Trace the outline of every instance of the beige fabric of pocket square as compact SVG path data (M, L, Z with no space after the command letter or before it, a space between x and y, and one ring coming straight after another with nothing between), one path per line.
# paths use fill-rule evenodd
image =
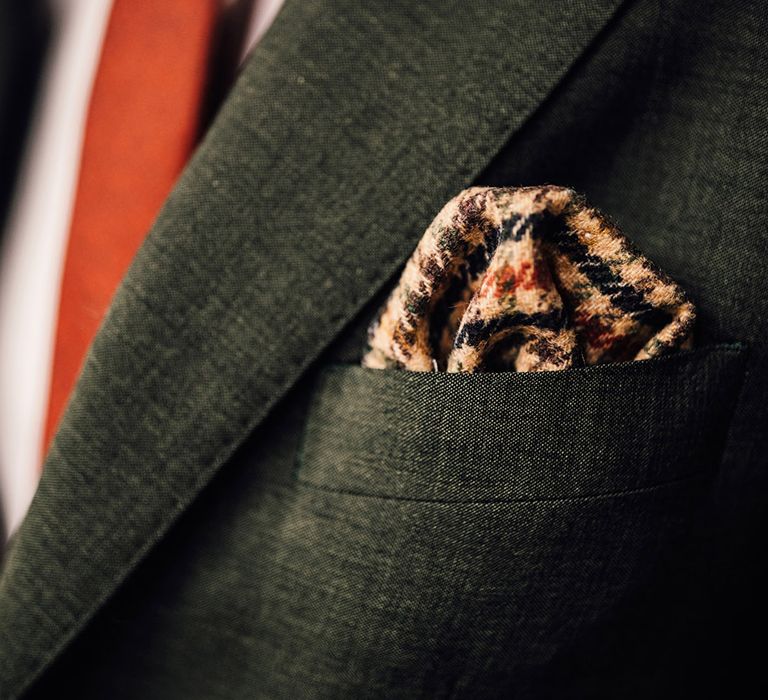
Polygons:
M645 359L662 356L691 346L695 309L681 288L639 253L611 222L570 189L553 186L515 188L470 188L449 201L433 221L406 265L399 282L369 330L369 348L362 362L366 367L451 372L559 370L582 365Z

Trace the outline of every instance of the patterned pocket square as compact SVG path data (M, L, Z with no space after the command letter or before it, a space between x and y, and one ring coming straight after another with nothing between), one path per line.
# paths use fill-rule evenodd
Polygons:
M576 366L659 357L691 346L695 309L681 288L637 251L610 221L570 189L552 186L516 188L469 188L450 201L432 222L405 267L400 280L369 330L369 347L363 361L364 367L453 372L558 370Z

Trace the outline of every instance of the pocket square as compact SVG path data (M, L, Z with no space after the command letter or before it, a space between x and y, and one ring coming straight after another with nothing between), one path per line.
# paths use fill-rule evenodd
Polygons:
M695 309L681 288L638 251L614 224L571 189L553 186L513 188L469 188L448 202L432 222L407 263L397 285L371 325L363 365L371 368L458 372L559 370L577 366L653 358L691 347Z

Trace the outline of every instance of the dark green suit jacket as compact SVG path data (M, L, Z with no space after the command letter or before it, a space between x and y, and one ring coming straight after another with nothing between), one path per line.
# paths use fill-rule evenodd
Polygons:
M571 3L288 0L165 206L123 283L94 345L54 444L34 503L5 558L0 591L0 696L131 698L588 697L752 697L765 693L762 651L752 634L764 630L768 393L766 245L766 16L758 2L607 0ZM428 223L446 200L470 183L509 185L570 184L615 218L640 249L687 289L700 310L696 349L668 359L537 374L442 375L359 369L366 324Z

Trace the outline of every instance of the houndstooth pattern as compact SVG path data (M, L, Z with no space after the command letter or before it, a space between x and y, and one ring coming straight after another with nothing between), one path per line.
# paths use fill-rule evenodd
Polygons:
M432 222L406 265L399 282L369 330L369 348L362 361L365 367L452 372L557 370L577 366L657 357L691 346L695 311L682 289L639 253L610 221L570 189L553 186L517 188L470 188L449 201Z

